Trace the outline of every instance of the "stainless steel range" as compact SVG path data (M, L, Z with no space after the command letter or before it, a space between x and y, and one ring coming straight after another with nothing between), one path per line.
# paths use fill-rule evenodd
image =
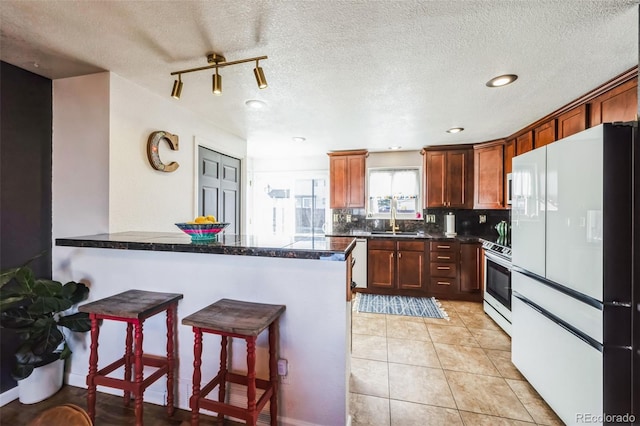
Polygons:
M484 311L507 333L511 335L511 250L506 239L500 239L495 242L487 241L482 242L485 254L484 299Z

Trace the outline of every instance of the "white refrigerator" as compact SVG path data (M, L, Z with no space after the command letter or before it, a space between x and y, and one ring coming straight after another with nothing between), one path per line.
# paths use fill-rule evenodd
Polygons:
M639 278L634 272L639 227L638 190L634 182L639 173L637 123L600 125L513 158L512 252L512 362L566 424L607 424L616 419L628 424L640 421L637 388L640 372L634 353L640 354L632 323L639 314L634 305L634 287L636 298L640 289Z

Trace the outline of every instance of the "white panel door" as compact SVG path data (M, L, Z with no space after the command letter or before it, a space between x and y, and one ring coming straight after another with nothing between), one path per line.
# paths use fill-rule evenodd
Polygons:
M603 248L602 241L603 183L603 126L597 126L554 143L547 146L547 183L546 278L602 301L603 295Z
M512 260L513 264L541 276L545 276L545 209L546 187L545 179L546 173L546 146L514 157L513 162L512 183L513 187L512 210Z

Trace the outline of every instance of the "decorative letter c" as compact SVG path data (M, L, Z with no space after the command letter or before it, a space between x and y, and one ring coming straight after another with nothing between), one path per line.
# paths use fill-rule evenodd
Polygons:
M149 162L154 169L165 172L174 172L180 165L176 162L172 162L169 164L165 165L160 159L158 151L159 143L162 139L166 140L170 148L175 151L179 150L178 136L164 131L157 131L150 134L147 145L147 154Z

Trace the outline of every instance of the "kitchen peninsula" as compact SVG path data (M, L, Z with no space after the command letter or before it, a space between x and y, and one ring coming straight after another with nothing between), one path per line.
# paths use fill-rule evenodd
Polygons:
M57 279L83 281L90 287L89 301L97 300L132 288L185 294L178 306L178 341L177 406L187 410L191 386L193 359L192 330L180 324L182 318L222 298L254 302L287 305L280 322L279 357L288 360L288 373L281 381L279 400L280 424L310 424L325 425L346 424L348 415L350 330L351 305L348 301L347 275L350 271L350 254L356 239L348 237L325 237L302 241L285 238L264 238L230 235L221 235L220 242L192 243L188 236L176 233L124 232L56 239L53 274ZM99 351L99 365L104 365L121 356L125 335L125 327L112 321L102 324ZM67 366L67 383L84 388L89 354L88 339L83 335L71 342L73 354ZM163 316L156 316L144 322L144 353L161 354L165 351L166 331ZM268 348L266 334L260 336L257 343L258 377L267 377ZM244 356L244 341L235 341L231 350L233 370L243 371L246 367ZM163 379L146 389L145 401L162 405L165 400ZM203 377L214 377L219 364L214 355L202 365ZM207 336L204 341L205 353L216 354L220 346L220 338ZM231 398L241 398L246 390L231 388Z

